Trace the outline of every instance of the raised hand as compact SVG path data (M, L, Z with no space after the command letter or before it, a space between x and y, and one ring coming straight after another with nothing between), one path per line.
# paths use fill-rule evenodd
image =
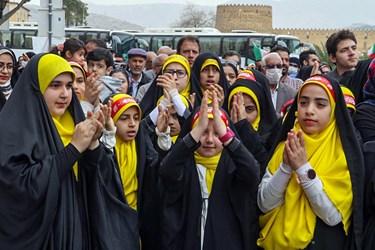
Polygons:
M111 106L113 102L113 98L110 98L110 99L106 105L102 104L100 104L101 111L103 112L104 118L104 122L103 127L108 131L115 131L115 126L113 120L111 116L111 110L112 110Z
M103 88L99 79L100 76L95 74L91 74L87 79L84 96L84 100L88 102L94 106L95 107L97 107L99 104L99 95L103 89Z
M165 109L165 111L162 110L162 105L159 104L158 107L157 128L160 133L165 133L168 127L168 124L170 115L169 110L170 106L167 106Z
M212 94L213 99L212 100L212 104L213 120L214 130L218 133L219 137L221 137L227 133L227 129L221 117L221 113L218 100L217 94L218 93L214 92Z
M285 142L285 146L283 159L286 164L290 166L294 171L296 170L308 162L307 157L304 139L303 134L301 130L296 134L295 130L293 128L289 133L288 131L287 139ZM286 159L289 162L285 162L285 159L286 157Z
M200 114L199 119L196 126L194 127L190 133L196 142L199 142L202 135L206 130L208 126L209 120L207 115L208 105L207 106L208 100L208 90L206 90L202 99L200 109Z
M97 130L97 121L94 115L91 111L88 111L87 118L82 122L76 125L74 133L72 137L71 144L81 153L85 151L90 145Z
M236 123L246 118L246 111L242 92L238 92L233 96L231 105L232 105L231 111L230 113L231 119L233 123Z
M212 101L212 94L215 92L217 94L217 98L219 106L219 107L223 107L222 106L224 102L224 99L225 97L223 88L218 84L215 84L210 86L211 88L211 92L209 93L209 97Z
M175 81L172 75L167 73L166 74L160 75L157 77L156 81L158 86L160 86L169 93L172 89L177 89Z

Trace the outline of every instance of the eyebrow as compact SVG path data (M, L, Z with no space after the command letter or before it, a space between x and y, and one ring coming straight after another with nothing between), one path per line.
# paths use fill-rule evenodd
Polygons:
M314 98L313 100L320 101L328 101L326 102L330 101L326 98L320 97L316 97L318 98ZM300 99L305 99L310 100L310 97L305 96L301 96Z

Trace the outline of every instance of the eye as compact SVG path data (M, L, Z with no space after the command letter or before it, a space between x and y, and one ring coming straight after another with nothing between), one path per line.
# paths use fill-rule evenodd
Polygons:
M246 108L245 106L245 111L248 113L252 113L255 109L255 107L251 106L247 106Z
M74 84L70 83L66 85L66 87L68 90L72 89L73 85Z

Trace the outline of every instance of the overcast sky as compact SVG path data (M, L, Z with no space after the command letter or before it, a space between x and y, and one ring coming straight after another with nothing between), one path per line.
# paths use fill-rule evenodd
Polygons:
M99 0L81 0L82 2L87 3L91 3L105 5L115 5L134 4L144 4L155 3L155 0L105 0L107 1ZM214 5L222 4L228 1L229 0L203 0L205 1L199 0L189 0L186 2L190 2L195 4ZM181 3L181 1L175 0L159 0L156 2L161 3ZM40 0L31 0L29 4L35 4L39 5L40 4Z
M143 5L161 3L176 3L181 4L192 3L197 5L214 6L233 3L240 4L260 4L273 6L273 26L282 28L286 27L291 28L345 28L358 23L362 24L375 25L373 8L375 0L364 0L356 1L354 5L352 0L263 0L187 0L187 2L179 0L106 0L80 0L88 4L105 5L109 7L112 5L122 5L126 4L133 5L141 4ZM48 3L48 0L30 0L32 4L40 5L40 1ZM130 14L124 14L123 19L139 24L129 18ZM155 12L155 17L164 19L168 19L165 16L161 17L157 17L157 12ZM54 1L63 1L61 0L51 0ZM152 17L146 17L149 19ZM154 27L152 25L147 26Z

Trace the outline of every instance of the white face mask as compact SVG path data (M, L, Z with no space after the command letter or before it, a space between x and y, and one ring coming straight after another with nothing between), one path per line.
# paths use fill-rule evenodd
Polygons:
M278 83L278 82L282 75L282 69L274 68L272 69L267 69L266 72L266 77L269 81L269 83L273 85Z
M22 61L21 63L24 68L27 64L29 62L27 61Z
M297 73L298 69L298 68L293 66L289 66L288 71L288 73L289 75Z

